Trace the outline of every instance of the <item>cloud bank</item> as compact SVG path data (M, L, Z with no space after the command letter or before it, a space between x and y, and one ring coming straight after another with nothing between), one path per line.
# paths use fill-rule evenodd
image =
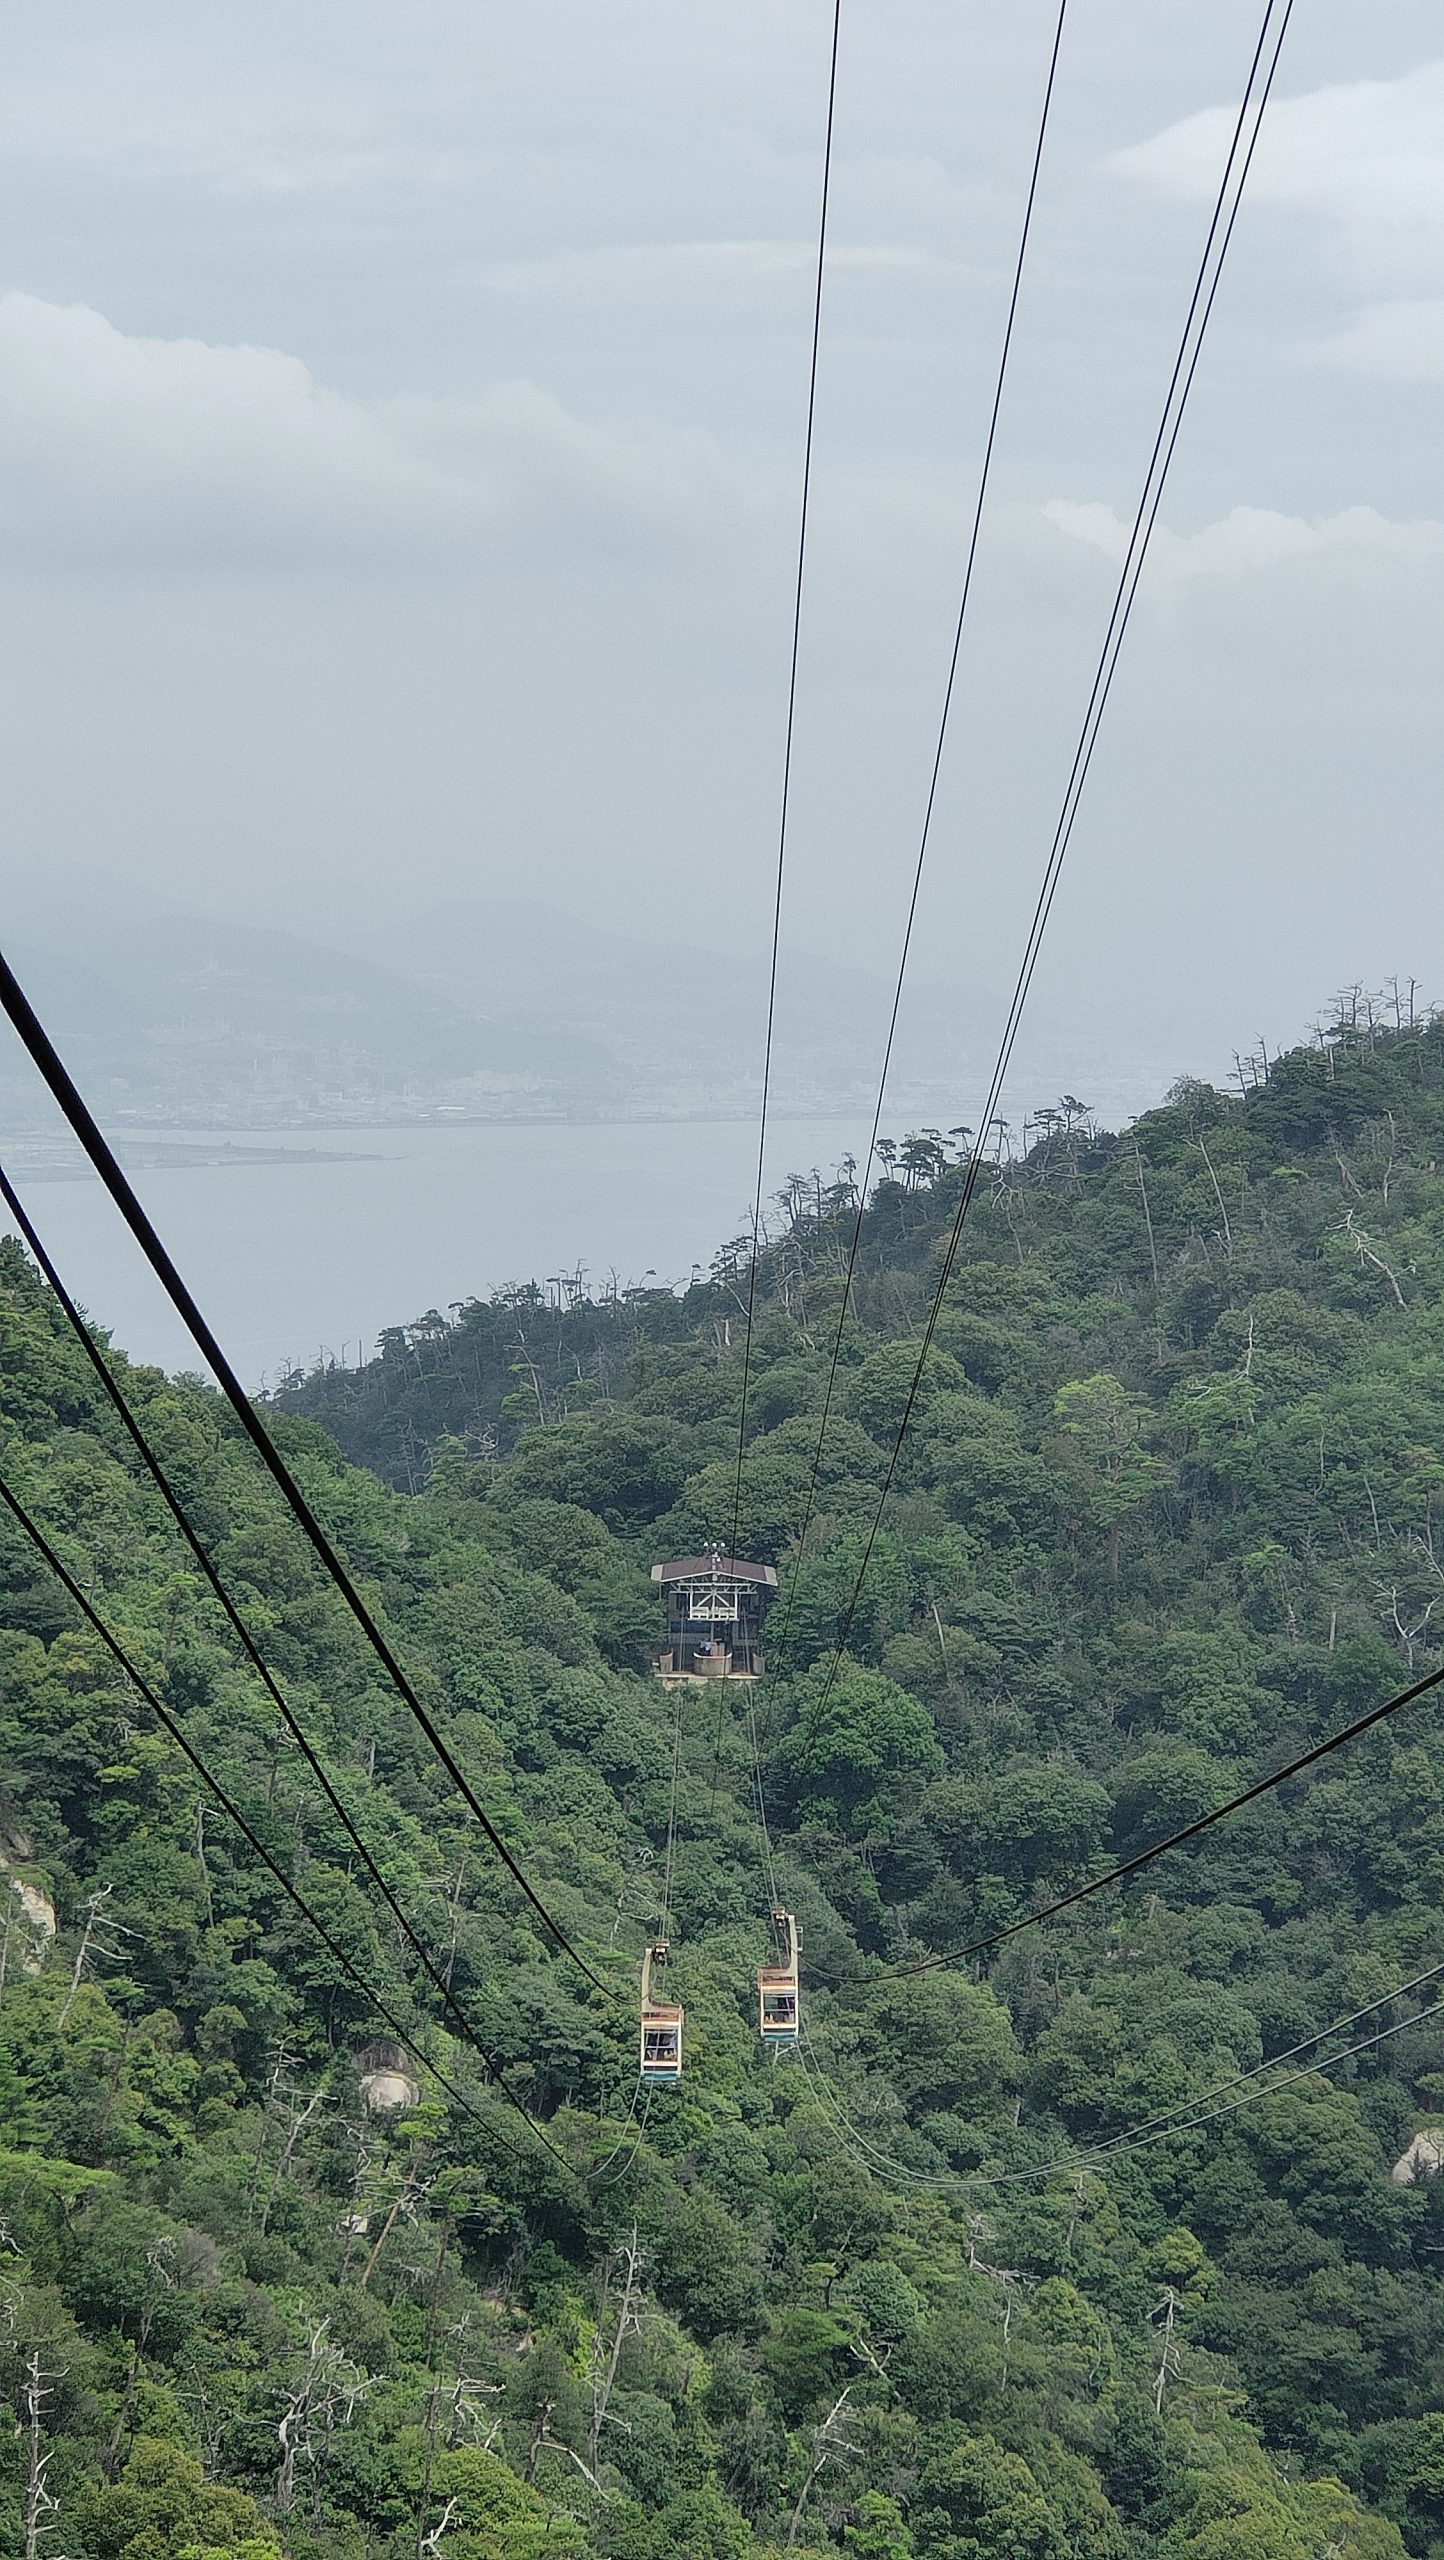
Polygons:
M1151 541L1145 578L1153 587L1181 585L1202 578L1240 579L1293 561L1339 559L1420 562L1444 557L1444 523L1426 519L1405 523L1391 521L1371 507L1359 506L1318 521L1251 506L1237 506L1224 517L1186 536L1159 525ZM1046 503L1044 517L1063 533L1121 563L1126 552L1130 527L1111 507L1099 502L1072 502L1059 499Z
M1248 183L1251 205L1271 207L1326 228L1349 280L1372 294L1350 328L1296 351L1312 359L1395 382L1444 379L1444 291L1444 233L1444 61L1435 59L1395 79L1333 84L1270 106ZM1201 203L1212 198L1230 138L1235 109L1214 108L1189 116L1105 162L1110 173L1163 199Z
M441 562L542 531L583 547L683 542L738 519L746 504L739 480L702 435L604 429L580 421L556 399L526 382L505 383L474 399L355 400L323 387L299 359L270 348L127 335L86 305L63 307L15 290L0 297L0 547L12 560L165 567L265 564Z

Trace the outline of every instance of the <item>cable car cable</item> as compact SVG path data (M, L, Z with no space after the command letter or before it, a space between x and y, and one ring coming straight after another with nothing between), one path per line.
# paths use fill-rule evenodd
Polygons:
M636 2129L622 2166L607 2175L596 2177L593 2182L598 2192L620 2182L631 2170L646 2135L655 2083L645 2083L638 2079L638 2093L645 2086L645 2093L640 2116L636 2121ZM626 2133L602 2166L609 2170L621 2151ZM636 2094L628 2123L636 2116Z
M136 1663L12 1488L0 1476L0 1501L35 1547L64 1590L225 1813L354 1986L405 2047L458 2105L495 2135L519 2159L529 2158L480 2112L455 2080L416 2049L414 2029L408 2029L371 1982L364 1976L278 1863ZM532 2136L574 2175L574 2165L538 2125L478 2045L476 2049L505 2101L522 2119Z
M1284 0L1271 59L1255 97L1255 87L1279 0L1267 1L1122 569L993 1072L982 1124L984 1133L992 1123L1051 913L1081 798L1179 434L1293 8L1293 0ZM820 1696L807 1722L811 1733L821 1720L847 1646L965 1226L983 1159L979 1148L969 1160L917 1360L858 1571Z
M1131 2152L1175 2132L1184 2132L1203 2119L1197 2110L1208 2109L1207 2121L1214 2117L1213 2101L1249 2084L1324 2041L1444 1975L1444 1962L1440 1962L1298 2041L1294 2045L1198 2095L1126 2129L1125 2133L1092 2147L1085 2157L1105 2165L1112 2155ZM1314 2061L1302 2077L1323 2070L1382 2039L1367 2039L1364 2044L1344 2048L1341 2053ZM1297 2074L1278 2086L1291 2085ZM1416 2021L1404 2021L1394 2031ZM1431 2014L1434 2003L1420 2015Z
M887 2159L878 2146L871 2144L852 2118L847 2119L851 2132L878 2159L908 2179L936 2185L959 2178L999 2185L1018 2184L1083 2164L1104 2166L1115 2153L1120 2155L1226 2111L1213 2109L1213 2101L1278 2070L1280 2066L1444 1974L1444 1963L1440 1961L1349 2013L1334 2019L1281 2052L1265 2058L1253 2067L1126 2128L1124 2132L1079 2154L1018 2171L941 2174L917 2171ZM1310 2076L1377 2040L1367 2039L1364 2046L1348 2047L1341 2054L1315 2061L1302 2076ZM819 2084L829 2088L835 2107L843 2106L834 2084L827 2081L815 2048L811 2048L812 2068Z
M823 1448L834 1395L892 1057L934 815L991 472L1069 0L1060 0L1025 204L966 555L958 612L880 1073L876 1103L846 1265L817 1442L779 1644L786 1646L807 1533L814 1515Z
M1293 0L1286 0L1272 59L1254 110L1253 130L1243 156L1233 202L1224 224L1216 267L1205 297L1205 285L1277 0L1268 0L1202 256L1091 691L993 1073L983 1117L983 1133L992 1124L1053 903L1164 488L1292 10ZM959 1247L982 1161L980 1149L970 1158L923 1339L855 1584L812 1722L820 1721L850 1634ZM1200 322L1190 358L1189 347L1196 317Z
M300 1486L257 1415L233 1367L5 957L0 952L0 1004L159 1281L208 1362L241 1427L410 1712L501 1861L562 1952L607 1999L619 1996L575 1945L532 1886L521 1865L485 1809Z
M660 1934L664 1941L670 1937L672 1889L677 1819L685 1681L676 1682L676 1705L673 1730L668 1819L663 1871L660 1913Z
M661 1995L656 1976L658 1967L664 1974L670 1962L671 1903L676 1837L685 1678L675 1680L676 1702L673 1727L666 1844L662 1875L658 1934L649 1940L642 1954L638 2025L638 2082L678 2081L682 2078L685 2011L680 2001Z
M780 1906L780 1897L776 1878L774 1856L767 1810L755 1700L749 1683L745 1710L749 1736L756 1810L763 1851L764 1873L771 1908L775 1912Z
M823 294L832 167L842 0L834 0L827 92L826 119L816 257L802 481L793 604L783 766L777 846L757 1162L747 1294L731 1548L736 1556L754 1324L780 946L780 928L791 795L803 597L809 520ZM719 1695L718 1750L720 1755L721 1699Z
M846 2000L864 1995L876 1984L915 1977L957 1964L999 1945L1103 1892L1262 1798L1282 1784L1315 1765L1444 1684L1443 1665L1323 1739L1279 1769L1252 1783L1234 1797L1194 1818L1174 1832L1043 1907L955 1949L882 1970L863 1982L839 1985L835 1996Z
M893 2177L934 2192L1003 2188L1081 2172L1105 2173L1114 2159L1155 2145L1172 2134L1200 2130L1303 2081L1322 2077L1341 2061L1350 2060L1444 2011L1443 1997L1408 2018L1392 2022L1370 2036L1263 2087L1252 2088L1247 2095L1137 2138L1130 2135L1103 2149L1070 2154L1060 2159L1013 2172L957 2172L950 2175L915 2172L888 2158L863 2137L813 2059L809 2082L824 2093L836 2118L854 2138L851 2156L875 2175L880 2165ZM1258 2074L1275 2067L1273 2063L1258 2066ZM1241 2084L1237 2081L1222 2085L1230 2089Z
M1259 2064L1166 2113L1143 2121L1107 2143L1018 2171L933 2173L913 2170L887 2156L863 2135L825 2074L809 2044L809 2078L855 2141L854 2159L863 2154L909 2184L935 2190L984 2187L994 2190L1081 2171L1105 2172L1113 2160L1153 2146L1173 2135L1199 2130L1306 2079L1315 2078L1444 2011L1444 1996L1412 2015L1262 2087L1249 2087L1249 2094L1227 2106L1215 2107L1210 2101L1255 2082L1297 2055L1444 1973L1442 1962Z
M456 2033L479 2054L499 2086L505 2087L500 2065L474 2029L451 1986L393 1891L237 1608L93 1334L76 1304L4 1167L0 1163L0 1195L19 1228L94 1373L253 1668L369 1876L455 2022Z
M637 2116L638 2106L645 2090L650 2104L650 2090L639 2075L634 2079L629 2106L617 2138L611 2150L588 2174L593 2187L600 2188L614 2182L605 2174L622 2152Z
M1064 2169L1106 2169L1112 2158L1155 2145L1172 2134L1200 2130L1303 2081L1324 2076L1338 2064L1373 2049L1389 2039L1422 2024L1444 2009L1444 1999L1436 1999L1411 2017L1392 2022L1360 2041L1263 2087L1252 2089L1246 2096L1135 2141L1119 2142L1110 2153L1082 2154L1060 2166Z

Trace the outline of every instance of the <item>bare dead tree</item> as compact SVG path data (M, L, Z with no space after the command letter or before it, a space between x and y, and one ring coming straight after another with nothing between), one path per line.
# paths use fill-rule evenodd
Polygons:
M297 2461L303 2458L314 2466L317 2504L325 2465L338 2422L348 2425L368 2387L365 2378L351 2366L329 2335L329 2320L323 2319L310 2336L304 2368L277 2427L281 2456L274 2501L277 2515L289 2515L294 2509Z
M413 2171L404 2180L389 2208L358 2283L358 2291L367 2290L397 2219L413 2213L417 2202L426 2191L426 2183L417 2170Z
M1231 1261L1233 1257L1234 1243L1226 1206L1214 1164L1204 1139L1199 1134L1195 1140L1207 1169L1221 1220L1221 1235L1226 1259Z
M1154 2384L1154 2405L1156 2414L1161 2416L1166 2387L1178 2374L1177 2350L1174 2341L1179 2296L1169 2286L1150 2317L1159 2334L1159 2352Z
M459 2511L459 2501L453 2497L448 2499L442 2515L437 2524L418 2538L418 2560L426 2560L427 2555L439 2554L443 2539L457 2518Z
M639 2297L642 2256L638 2246L637 2226L634 2222L629 2240L614 2254L622 2278L621 2291L610 2348L604 2359L601 2348L602 2324L606 2312L611 2266L604 2271L602 2295L593 2354L592 2379L592 2412L588 2443L589 2458L593 2471L597 2465L601 2432L605 2425L627 2334L640 2331Z
M1388 1131L1388 1150L1381 1176L1381 1198L1384 1205L1388 1204L1391 1181L1398 1161L1398 1132L1394 1113L1390 1110L1384 1115Z
M554 2401L547 2400L541 2404L536 2418L523 2472L523 2479L529 2485L534 2483L536 2469L542 2448L548 2437L549 2424L555 2405Z
M48 2483L53 2451L46 2435L49 2396L62 2373L43 2367L39 2347L32 2348L25 2360L22 2402L24 2416L25 2472L23 2498L24 2560L63 2560L63 2555L43 2550L50 2536L58 2529L60 2501Z
M843 2413L855 2386L850 2383L841 2392L815 2434L812 2458L790 2518L785 2547L789 2551L794 2548L806 2503L820 2475L828 2465L857 2456L858 2448L847 2439L842 2426Z
M1368 1263L1379 1271L1388 1281L1397 1305L1403 1310L1407 1304L1397 1276L1389 1264L1374 1248L1368 1235L1355 1225L1355 1212L1348 1210L1342 1224L1354 1245L1359 1261Z
M580 2455L563 2440L553 2435L548 2424L543 2424L541 2443L542 2448L559 2453L572 2462L597 2496L605 2498L606 2493L600 2481Z
M1407 1667L1412 1671L1415 1665L1417 1641L1426 1633L1435 1610L1439 1604L1437 1594L1424 1608L1421 1615L1406 1624L1400 1613L1398 1588L1394 1586L1388 1594L1391 1620L1397 1637L1405 1651Z
M1135 1174L1143 1209L1149 1252L1153 1288L1156 1296L1160 1284L1155 1235L1141 1152L1135 1136L1133 1151Z
M146 2251L147 2278L136 2336L132 2344L128 2368L110 2441L102 2466L108 2478L114 2480L119 2470L136 2389L148 2349L156 2311L165 2291L174 2289L176 2279L171 2269L177 2243L172 2235L164 2235Z
M464 2442L475 2442L484 2450L488 2450L500 2428L500 2418L489 2421L482 2403L487 2398L500 2396L503 2386L459 2373L452 2388L450 2414L445 2442L447 2450L454 2450Z
M115 1888L107 1884L96 1888L83 1905L83 1926L74 1961L70 1984L56 2023L57 2034L63 2032L82 1981L88 1972L103 1962L119 1962L124 1951L115 1941L134 1934L109 1918L107 1907Z
M259 2219L259 2230L263 2235L268 2227L269 2218L303 2132L317 2112L322 2102L322 2093L318 2090L309 2093L301 2104L301 2092L290 2093L293 2099L289 2128L274 2170L268 2194Z

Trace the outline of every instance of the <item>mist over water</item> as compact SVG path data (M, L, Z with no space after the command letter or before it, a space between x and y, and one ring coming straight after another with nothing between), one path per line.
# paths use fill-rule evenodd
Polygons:
M683 1283L747 1222L757 1159L755 1122L431 1125L319 1130L291 1136L273 1131L128 1135L121 1150L140 1194L245 1382L254 1388L323 1352L353 1363L371 1353L379 1330L508 1284L582 1269L587 1284ZM44 1163L16 1178L68 1286L130 1356L174 1370L200 1368L199 1357L96 1181L78 1159L47 1147ZM832 1170L867 1137L848 1120L775 1120L767 1150L777 1186L794 1170Z

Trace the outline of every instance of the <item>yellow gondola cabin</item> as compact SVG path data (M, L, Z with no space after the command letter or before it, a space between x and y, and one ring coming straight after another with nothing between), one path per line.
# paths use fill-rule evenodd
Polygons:
M760 1966L757 1978L759 2031L764 2041L774 2044L797 2043L800 2029L799 1938L795 1916L779 1908L771 1915L782 1949L776 1962Z
M678 2081L682 2074L684 2010L681 2004L660 1999L654 1994L652 1977L654 1964L665 1967L668 1955L667 1941L658 1941L648 1946L642 1960L639 2061L640 2078L649 2082Z

